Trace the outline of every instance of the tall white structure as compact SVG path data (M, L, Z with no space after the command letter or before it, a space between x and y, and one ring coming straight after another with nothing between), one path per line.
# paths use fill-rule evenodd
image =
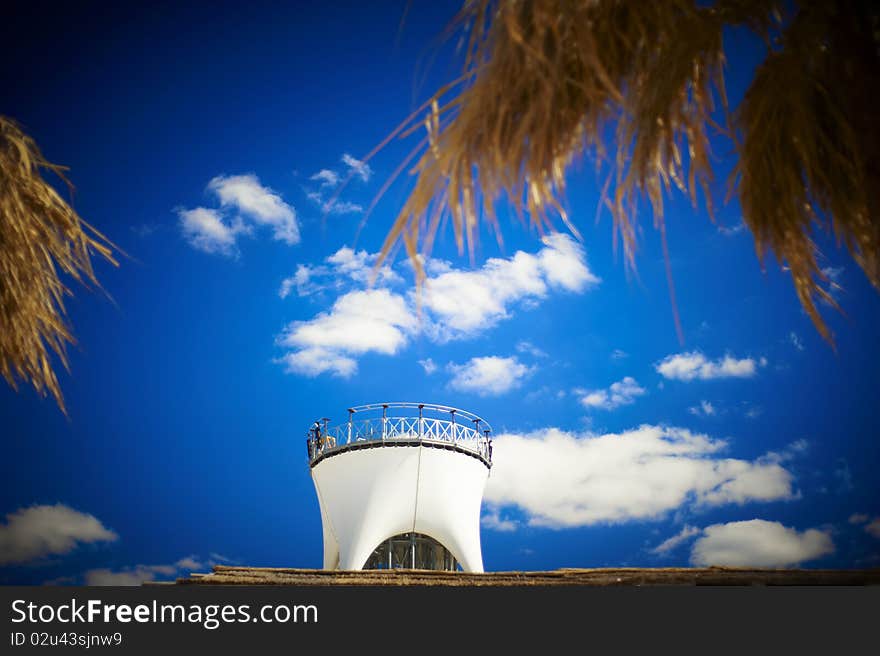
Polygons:
M314 424L309 432L308 445L311 472L319 502L323 527L324 569L353 570L379 568L462 569L468 572L483 572L479 525L482 496L491 466L491 426L481 418L460 409L421 403L386 403L360 406L348 409L348 422L330 426L326 418Z

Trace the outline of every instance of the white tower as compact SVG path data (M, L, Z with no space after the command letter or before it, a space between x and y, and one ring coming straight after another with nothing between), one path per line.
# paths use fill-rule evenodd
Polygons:
M478 416L451 407L417 403L383 403L349 408L348 422L328 427L328 418L315 423L309 432L308 445L311 472L323 519L324 569L351 570L379 568L458 569L470 572L483 572L479 525L482 496L491 465L491 426Z

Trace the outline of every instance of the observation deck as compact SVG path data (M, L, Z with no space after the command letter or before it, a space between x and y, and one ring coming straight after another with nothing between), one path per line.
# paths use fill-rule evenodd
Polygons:
M324 418L313 423L307 438L307 447L311 467L332 456L349 451L391 446L413 446L418 445L456 451L476 458L491 469L492 452L491 427L487 421L468 411L447 406L421 403L397 402L369 404L348 408L348 419L345 423L329 424L331 418Z

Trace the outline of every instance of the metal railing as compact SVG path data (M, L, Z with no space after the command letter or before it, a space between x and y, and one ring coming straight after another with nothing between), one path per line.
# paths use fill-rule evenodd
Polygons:
M492 447L490 435L492 430L488 422L470 412L447 406L418 403L399 402L362 405L348 409L348 422L329 426L330 418L323 418L313 423L308 433L307 446L311 463L335 451L345 449L355 444L381 441L420 441L430 444L449 444L475 454L490 465Z

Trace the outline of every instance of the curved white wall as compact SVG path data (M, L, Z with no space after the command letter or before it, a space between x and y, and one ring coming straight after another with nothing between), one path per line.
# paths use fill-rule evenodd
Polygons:
M340 453L327 457L312 468L312 476L318 495L323 525L325 569L360 570L372 552L381 542L395 535L410 532L426 534L443 544L468 572L483 572L479 527L480 507L489 469L477 458L455 451L425 446L394 446L388 445Z

